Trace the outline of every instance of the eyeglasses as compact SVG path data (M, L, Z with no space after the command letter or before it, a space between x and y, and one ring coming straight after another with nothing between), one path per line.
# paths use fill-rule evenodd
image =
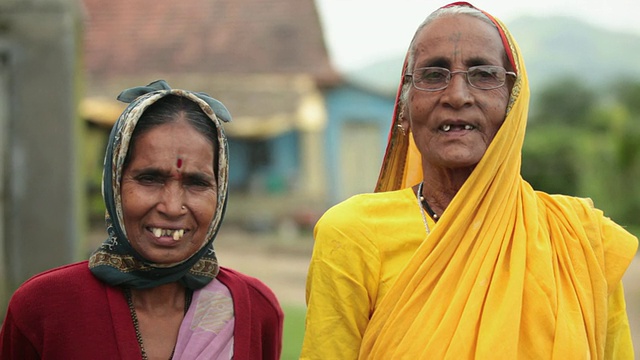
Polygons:
M425 91L438 91L447 88L454 74L464 74L469 85L475 88L485 90L495 89L504 86L507 74L516 77L515 72L509 72L500 66L482 65L468 68L468 71L451 71L445 68L437 67L428 67L418 68L414 70L413 74L406 74L407 77L411 77L413 86L417 89Z

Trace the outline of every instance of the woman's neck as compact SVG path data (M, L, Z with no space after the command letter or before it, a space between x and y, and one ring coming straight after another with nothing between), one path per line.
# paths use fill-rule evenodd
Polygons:
M190 304L190 298L185 291L185 287L177 283L172 283L149 289L126 289L125 292L131 313L137 339L144 359L168 359L172 357L181 324L185 314Z
M148 289L132 289L131 292L134 306L137 311L152 312L162 312L179 310L183 311L185 304L185 287L178 283L171 283Z
M468 168L460 169L446 169L424 168L423 175L424 186L422 195L436 214L441 215L448 206L470 175L473 170Z

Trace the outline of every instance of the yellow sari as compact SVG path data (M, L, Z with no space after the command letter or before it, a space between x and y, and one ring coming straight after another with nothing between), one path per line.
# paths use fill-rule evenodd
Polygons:
M398 278L373 314L365 332L360 350L361 359L633 359L633 350L625 308L621 279L637 248L637 239L607 218L586 199L550 195L535 191L520 176L521 152L524 139L529 101L528 79L518 46L502 23L487 14L499 28L507 51L518 75L511 96L506 119L483 158ZM385 160L376 191L389 191L414 185L423 180L420 157L410 134L403 136L395 126L398 120L396 110Z

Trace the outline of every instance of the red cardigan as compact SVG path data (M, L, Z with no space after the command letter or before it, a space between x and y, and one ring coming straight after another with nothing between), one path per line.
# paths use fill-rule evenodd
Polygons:
M118 288L109 286L95 278L89 270L87 262L83 261L44 272L26 281L12 296L0 334L0 359L106 359L141 360L141 355L128 306L122 291ZM235 314L234 345L234 360L279 359L282 345L283 313L275 296L269 288L258 280L227 268L221 268L217 279L229 288L233 298Z

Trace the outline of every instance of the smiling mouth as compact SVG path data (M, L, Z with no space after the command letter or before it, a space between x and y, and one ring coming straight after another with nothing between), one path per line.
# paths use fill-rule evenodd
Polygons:
M166 236L171 237L174 241L178 241L179 240L183 237L185 233L185 229L167 229L152 227L148 229L153 233L153 235L157 238L158 238Z
M475 126L468 124L458 124L460 125L454 124L445 124L441 126L438 129L444 132L456 131L460 131L464 130L469 131L474 130L477 128Z

